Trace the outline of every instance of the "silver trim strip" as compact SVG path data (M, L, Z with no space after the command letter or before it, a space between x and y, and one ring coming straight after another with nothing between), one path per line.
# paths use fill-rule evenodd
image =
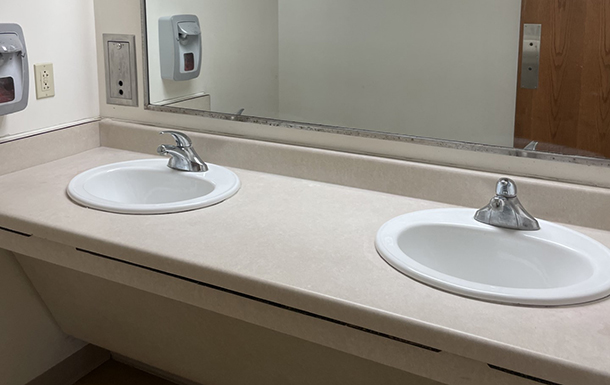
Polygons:
M521 88L528 89L537 89L539 81L539 62L540 56L541 34L542 24L524 24L523 29L522 54L521 81Z

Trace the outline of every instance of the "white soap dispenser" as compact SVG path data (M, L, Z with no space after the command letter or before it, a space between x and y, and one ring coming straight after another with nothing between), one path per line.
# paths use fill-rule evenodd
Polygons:
M28 59L26 53L26 47L22 29L18 24L6 23L0 24L0 115L5 115L25 109L28 102L29 84Z
M190 80L198 77L201 69L201 31L198 19L196 15L175 15L159 18L159 33L160 55L161 75L163 79L178 81Z

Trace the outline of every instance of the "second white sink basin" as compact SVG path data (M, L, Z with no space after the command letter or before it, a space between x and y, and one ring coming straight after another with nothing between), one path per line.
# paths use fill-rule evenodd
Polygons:
M183 172L174 170L167 167L168 160L164 158L121 162L98 167L79 174L68 185L68 195L75 201L87 207L116 213L135 214L154 214L171 213L192 210L216 204L234 195L240 189L240 181L236 174L226 168L208 163L209 172Z
M442 209L415 212L394 218L382 226L377 234L376 245L378 252L390 265L411 278L446 291L461 295L494 302L525 305L550 306L577 304L596 300L610 295L610 250L596 241L568 228L545 221L540 221L541 231L520 231L504 229L477 222L473 217L476 210L466 209Z

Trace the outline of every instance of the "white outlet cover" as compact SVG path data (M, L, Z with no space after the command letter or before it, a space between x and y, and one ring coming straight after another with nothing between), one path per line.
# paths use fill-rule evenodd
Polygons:
M36 93L37 99L47 98L55 96L54 78L53 63L44 63L42 64L35 64L34 69L36 89Z

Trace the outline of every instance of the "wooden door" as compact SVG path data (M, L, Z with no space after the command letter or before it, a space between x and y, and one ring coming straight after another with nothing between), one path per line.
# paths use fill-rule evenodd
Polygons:
M538 89L524 89L518 84L515 129L515 147L522 148L531 141L539 141L538 150L578 155L610 157L610 0L523 0L522 9L521 32L525 23L542 24L539 81Z

